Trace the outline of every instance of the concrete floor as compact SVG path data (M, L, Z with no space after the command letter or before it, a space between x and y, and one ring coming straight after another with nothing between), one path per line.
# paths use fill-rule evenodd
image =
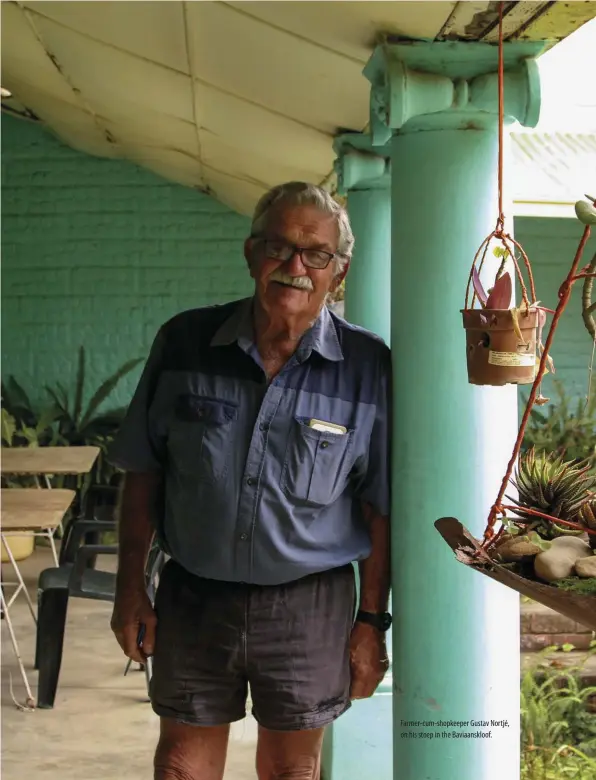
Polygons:
M24 712L17 709L10 695L10 677L16 700L24 702L24 690L8 632L2 620L2 667L1 690L2 724L2 780L33 778L43 780L105 780L109 778L125 778L129 780L151 780L153 753L158 733L158 720L147 701L144 673L135 671L124 677L125 660L109 629L111 604L77 599L70 601L61 676L54 709ZM255 780L254 759L256 740L256 725L251 716L232 727L225 780ZM35 628L24 598L21 593L10 612L34 696L37 676L32 667ZM39 549L21 567L31 593L35 593L38 571L53 564L48 550ZM2 566L4 582L13 579L11 565ZM97 568L107 568L105 561L100 561ZM6 595L13 591L7 585Z

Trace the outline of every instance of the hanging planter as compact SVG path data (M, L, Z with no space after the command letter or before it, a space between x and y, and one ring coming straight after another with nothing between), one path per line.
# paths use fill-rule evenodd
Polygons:
M495 228L482 242L474 257L467 285L464 307L461 311L466 338L466 359L469 384L491 386L530 384L535 380L538 365L538 355L542 356L541 332L546 320L545 309L538 305L530 262L521 245L505 231L505 216L503 207L504 91L503 18L503 3L499 4L498 95L498 212ZM488 295L484 289L481 277L489 249L494 241L493 255L501 261ZM513 282L506 265L512 266L521 291L522 304L518 307L512 306ZM520 263L522 259L527 273L529 293L520 270Z
M542 397L540 387L550 361L549 353L558 323L569 301L574 283L583 281L582 318L596 348L595 305L592 301L593 281L596 277L596 258L580 270L580 262L592 228L596 223L596 198L590 196L576 204L575 211L584 229L568 274L558 292L558 301L544 346L541 339L544 311L537 304L530 264L524 250L505 232L502 203L503 181L504 70L503 61L503 2L499 6L499 65L498 69L499 131L499 214L495 230L484 240L475 256L468 282L465 307L462 312L467 341L469 381L474 384L495 385L533 383L510 459L497 496L490 510L482 541L477 540L457 518L445 517L436 521L435 526L461 563L515 590L596 631L596 477L587 464L564 462L563 457L538 455L532 450L518 460L532 407L548 400ZM493 238L501 243L494 255L503 258L492 289L486 296L479 275ZM504 267L508 257L513 264L522 292L522 303L519 309L511 308L512 282ZM517 249L524 260L529 280L530 296L525 286L515 254ZM506 495L510 483L518 490L514 498Z
M546 320L546 311L534 302L530 304L522 281L524 302L520 308L511 308L512 282L510 274L506 272L497 278L489 295L484 292L478 272L474 266L472 273L474 293L472 308L468 306L469 289L466 299L466 308L462 310L463 324L466 334L466 354L469 384L489 386L502 386L508 384L531 384L535 379L538 361L538 349L541 345L541 333ZM474 300L478 301L480 308L473 308ZM506 258L509 250L501 256Z
M540 454L532 450L518 459L533 404L543 402L539 389L549 361L548 355L558 323L569 301L573 285L581 279L584 283L583 308L582 317L596 345L596 337L591 326L595 307L591 300L592 283L596 275L596 258L580 271L580 262L592 225L596 223L596 198L591 202L579 202L575 212L585 227L570 270L559 291L559 300L538 365L513 451L497 497L490 511L482 542L476 539L457 518L445 517L436 521L435 526L461 563L596 631L596 476L588 463L565 462L562 456ZM515 498L505 495L510 484L517 490Z
M596 595L583 594L579 591L567 590L517 572L505 563L500 562L496 556L486 551L467 529L456 518L442 518L435 523L435 527L454 552L458 561L480 573L514 590L520 594L530 598L571 619L596 631Z

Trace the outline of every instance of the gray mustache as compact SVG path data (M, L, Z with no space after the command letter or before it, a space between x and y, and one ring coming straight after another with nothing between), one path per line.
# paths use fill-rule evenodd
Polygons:
M313 287L312 282L308 276L293 277L279 270L275 270L269 278L270 281L274 281L289 285L302 290L312 291Z

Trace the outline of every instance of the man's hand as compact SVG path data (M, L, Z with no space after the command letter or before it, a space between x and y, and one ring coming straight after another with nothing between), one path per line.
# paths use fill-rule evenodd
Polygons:
M372 696L388 670L389 664L384 635L376 628L367 624L356 622L352 630L350 641L351 692L350 693L351 699L360 699Z
M144 664L147 658L154 653L157 618L150 601L144 589L128 590L116 596L111 623L111 628L126 656L139 663ZM140 627L144 626L144 635L141 648L138 641Z

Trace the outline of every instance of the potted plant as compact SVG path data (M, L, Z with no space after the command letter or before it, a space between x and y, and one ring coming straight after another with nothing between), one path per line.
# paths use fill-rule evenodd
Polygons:
M546 320L546 309L537 304L533 279L528 259L523 250L511 237L503 234L499 236L501 243L494 248L493 254L501 260L493 285L487 294L481 281L480 274L492 236L484 242L474 260L466 293L466 303L461 313L466 336L466 349L468 381L476 385L500 386L508 384L528 384L534 381L537 368L537 349L542 349L541 336ZM512 306L513 285L511 274L505 270L509 258L513 264L522 292L522 304L518 307ZM531 301L523 280L513 246L522 254L529 276ZM477 269L476 264L481 253L482 258Z
M585 315L591 315L595 308L586 292L586 281L595 278L594 261L580 270L580 261L591 230L596 223L596 198L576 204L576 214L585 227L569 272L559 291L559 300L541 355L512 454L497 497L489 513L483 540L479 542L456 518L442 518L434 523L460 562L493 579L591 628L596 631L596 480L592 456L586 460L566 459L564 454L539 452L533 447L519 457L534 404L540 402L539 390L548 362L548 355L558 323L568 303L573 285L580 280L584 281L583 309L584 321L592 338L596 342ZM515 497L506 496L511 484L518 490Z

